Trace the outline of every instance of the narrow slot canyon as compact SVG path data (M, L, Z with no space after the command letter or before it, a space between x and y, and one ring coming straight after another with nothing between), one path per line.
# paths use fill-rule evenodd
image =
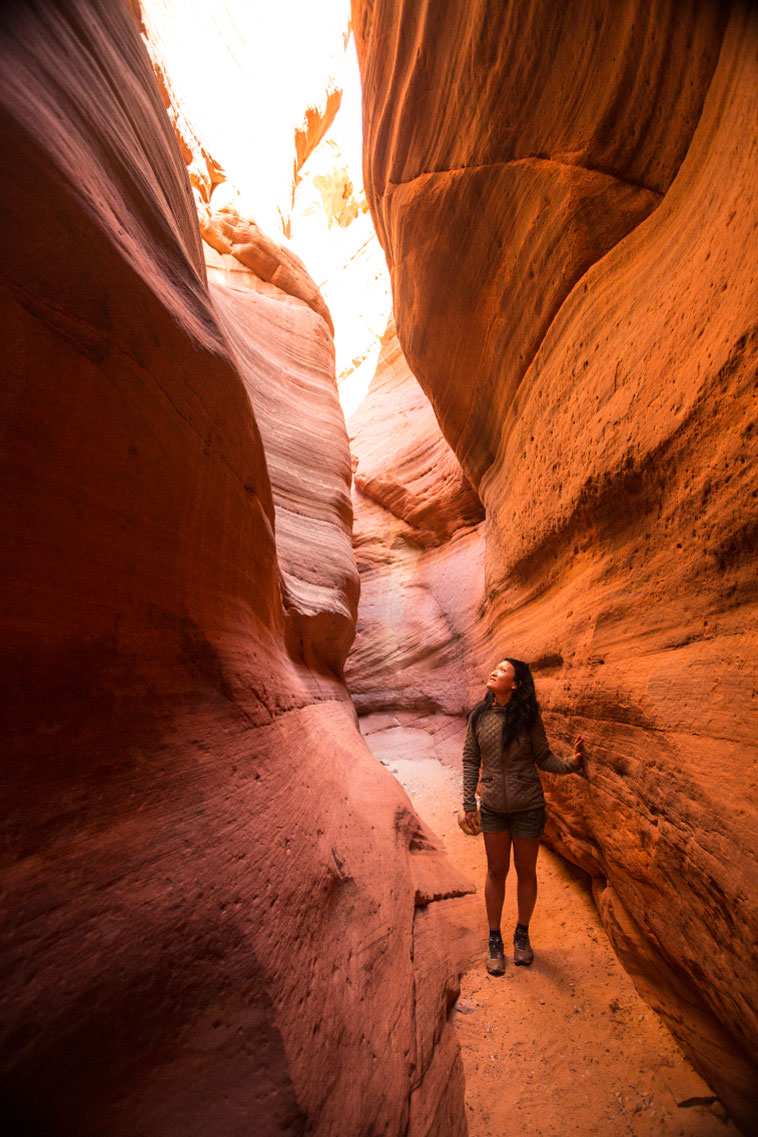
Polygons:
M562 7L544 0L332 0L264 5L249 0L16 0L0 9L0 125L4 162L2 301L8 367L2 391L3 648L2 1112L13 1137L380 1137L733 1137L758 1135L758 726L756 461L758 457L758 9L746 0L584 0ZM529 967L515 967L516 868L507 872L504 975L486 973L485 841L460 829L465 724L497 660L529 661L551 749L564 760L581 734L585 758L574 776L539 773L547 804Z

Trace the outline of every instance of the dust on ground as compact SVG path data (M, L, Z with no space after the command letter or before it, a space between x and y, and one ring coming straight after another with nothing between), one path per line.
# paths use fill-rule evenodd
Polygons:
M538 901L529 929L536 960L530 968L512 965L512 934L516 922L515 869L508 874L503 925L507 964L504 977L488 977L484 965L488 929L483 898L486 860L483 839L464 836L457 823L461 774L433 759L382 758L407 791L417 812L443 841L451 859L471 877L481 898L482 960L464 975L455 1014L466 1079L466 1106L470 1137L571 1137L662 1137L740 1137L720 1101L694 1071L659 1018L641 998L614 953L598 918L585 874L542 845L538 862Z

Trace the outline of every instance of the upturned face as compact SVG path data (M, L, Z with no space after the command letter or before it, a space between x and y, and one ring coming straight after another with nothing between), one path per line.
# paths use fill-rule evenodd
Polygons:
M496 695L504 696L512 694L514 686L518 686L515 676L515 669L507 660L503 660L495 666L488 679L486 684L487 690L492 691Z

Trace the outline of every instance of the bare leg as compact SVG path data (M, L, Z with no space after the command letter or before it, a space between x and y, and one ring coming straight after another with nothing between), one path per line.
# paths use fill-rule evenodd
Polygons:
M483 833L488 863L488 870L485 885L485 901L490 930L493 931L500 928L505 892L505 885L510 861L511 833L507 830L499 833Z
M517 877L518 922L522 924L528 925L536 903L537 893L537 883L536 866L540 842L540 838L527 838L513 837L513 854Z

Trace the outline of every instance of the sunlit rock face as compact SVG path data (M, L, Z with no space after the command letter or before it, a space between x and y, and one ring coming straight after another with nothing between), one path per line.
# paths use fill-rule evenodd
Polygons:
M261 25L261 12L247 4L223 3L209 16L205 6L146 0L135 11L189 172L210 276L210 293L217 316L238 363L262 434L275 507L276 544L290 641L300 656L339 675L354 634L359 584L350 546L352 513L349 497L350 473L347 441L334 381L333 323L326 302L299 256L270 234L290 230L289 212L297 173L332 123L342 96L335 79L337 56L344 50L347 10L337 2L315 22L312 13L302 13L309 26L307 37L287 37L288 23L297 13L281 5ZM304 41L308 48L294 79L272 109L266 91L276 85L286 55L284 38L292 51ZM234 103L248 102L252 108L241 122ZM246 206L264 218L265 226L242 212ZM300 403L309 405L307 416L292 410Z
M533 661L549 733L560 751L579 730L587 743L586 778L549 782L551 842L596 877L599 907L619 952L697 1065L746 1129L758 1113L752 1056L758 1052L754 946L758 938L754 680L756 593L755 460L756 270L757 185L758 29L753 5L587 2L559 11L551 4L470 5L354 1L353 13L364 85L367 192L391 270L399 341L486 508L486 633L515 655Z
M348 418L364 396L374 375L391 307L390 285L385 256L374 231L362 180L362 135L360 78L354 42L350 39L339 74L342 91L340 110L325 137L299 171L291 216L291 245L305 259L331 312L335 328L335 364L341 404Z
M347 443L336 412L328 322L306 300L213 251L210 283L186 167L132 12L124 5L65 4L4 6L0 15L0 144L3 154L2 295L6 374L2 419L4 815L1 1027L3 1119L11 1132L102 1137L279 1134L463 1134L462 1077L455 1040L447 1021L469 925L467 885L445 862L396 783L368 753L338 673L351 636L356 574L350 558Z
M489 4L419 3L398 18L394 0L353 5L353 20L363 79L367 194L392 275L398 333L410 366L430 395L447 438L477 485L498 447L501 419L559 306L587 269L657 206L687 150L717 60L724 16L710 1L683 7L674 0L631 0L621 8L590 0L557 14L550 2L499 5L496 15Z
M256 221L271 238L288 233L296 174L325 133L339 108L341 96L337 76L349 30L349 10L346 0L323 0L317 5L305 5L296 0L283 0L268 6L234 0L215 0L211 8L204 0L130 0L160 81L163 96L191 171L192 185L199 199L208 203L218 183L229 183L242 197L242 213Z
M482 505L440 432L430 404L409 369L390 320L374 378L364 401L348 421L354 468L354 546L361 577L361 601L356 637L345 675L361 719L361 726L376 754L399 757L406 748L416 756L423 753L459 765L463 715L470 701L471 658L480 633L484 583Z

